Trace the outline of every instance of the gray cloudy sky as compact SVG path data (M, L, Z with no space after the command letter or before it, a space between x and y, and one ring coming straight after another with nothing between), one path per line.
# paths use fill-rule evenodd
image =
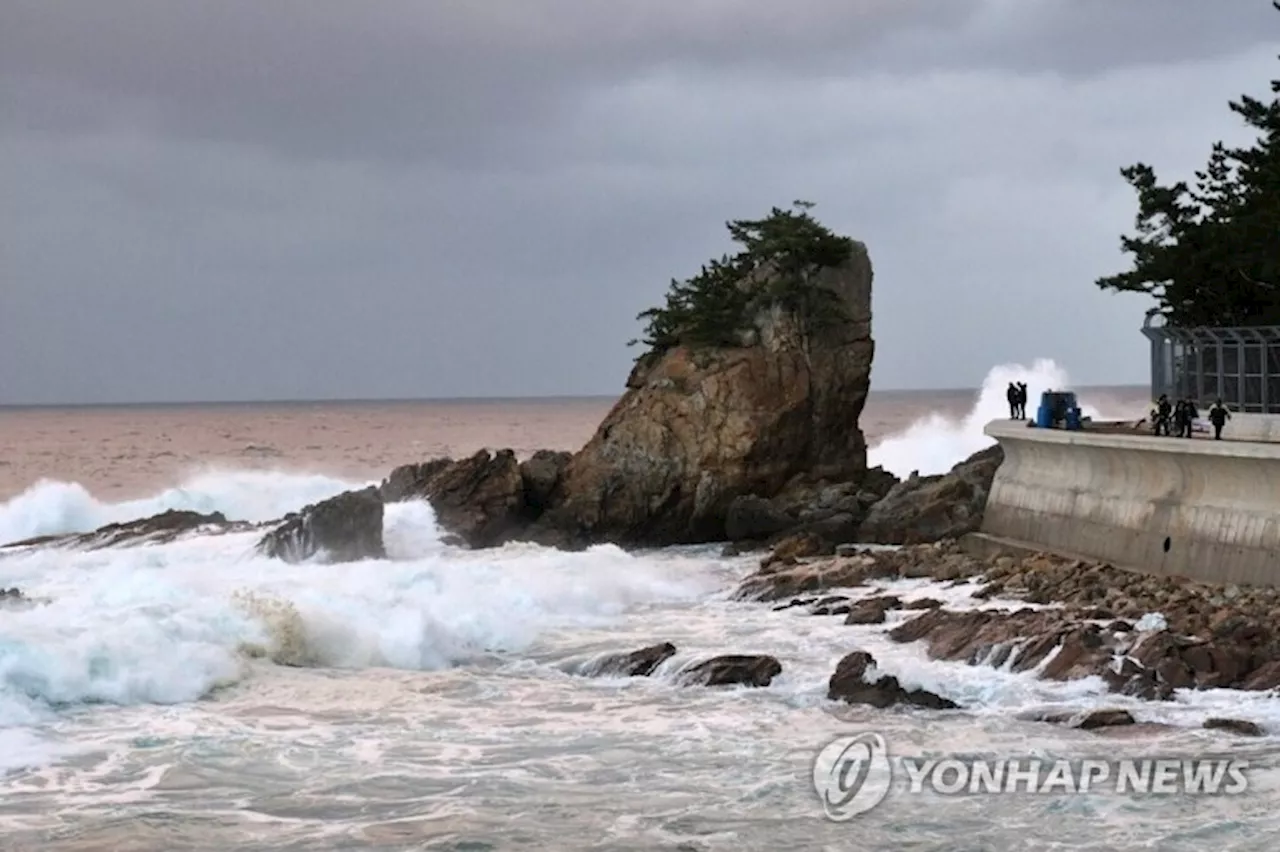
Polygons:
M1098 292L1091 280L1123 268L1117 237L1130 226L1135 205L1117 170L1138 159L1180 178L1202 164L1213 140L1246 138L1225 103L1244 91L1264 95L1280 49L1280 17L1267 0L326 0L110 0L0 0L0 403L618 393L634 353L635 313L659 301L668 283L728 247L722 222L806 197L826 224L867 242L876 269L874 382L878 388L976 386L993 363L1053 356L1082 384L1145 382L1144 300Z

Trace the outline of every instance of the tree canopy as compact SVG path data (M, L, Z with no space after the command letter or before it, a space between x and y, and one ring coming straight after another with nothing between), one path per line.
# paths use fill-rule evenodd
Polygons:
M837 294L817 283L816 276L825 268L840 266L850 258L854 241L834 234L811 215L812 202L795 201L790 209L772 208L768 216L755 220L736 220L725 223L733 241L742 248L735 255L726 254L703 265L698 274L684 281L672 280L663 305L642 312L637 318L646 322L643 338L630 344L642 343L653 353L678 345L707 346L736 346L758 312L775 304L796 314L808 330L843 318L843 307Z
M1096 280L1099 287L1115 291L1148 293L1156 298L1157 308L1170 324L1183 327L1280 325L1280 97L1280 80L1271 80L1269 103L1245 94L1228 106L1259 134L1251 147L1231 148L1220 142L1213 146L1206 168L1196 172L1192 183L1161 184L1152 167L1141 162L1122 169L1120 173L1137 194L1138 208L1134 235L1121 237L1122 250L1133 258L1132 270ZM1271 3L1280 12L1280 2Z

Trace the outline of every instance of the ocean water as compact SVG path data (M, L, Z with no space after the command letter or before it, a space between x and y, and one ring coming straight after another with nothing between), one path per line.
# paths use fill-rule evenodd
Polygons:
M928 660L922 646L889 643L885 625L862 627L729 597L754 558L722 559L714 547L630 553L606 546L575 554L523 545L473 553L445 546L428 504L388 506L385 525L389 559L341 565L287 565L255 556L252 533L96 552L21 551L0 557L0 583L50 601L32 608L0 608L0 849L62 850L381 849L713 850L840 849L1271 849L1280 833L1280 742L1273 736L1247 740L1199 727L1210 716L1240 717L1280 732L1280 701L1268 695L1205 690L1156 706L1106 695L1100 682L1046 683L1028 674ZM1249 790L1237 796L913 794L897 785L879 806L845 823L827 820L813 781L815 756L835 736L880 733L895 756L1081 757L1229 755L1249 762ZM365 481L259 469L207 473L136 499L106 502L73 482L40 482L0 505L0 540L75 531L168 508L219 510L235 518L266 519ZM983 445L980 424L1004 413L1003 386L1016 373L1036 387L1067 384L1060 368L1047 363L994 370L968 412L928 418L878 442L871 457L895 470L946 466ZM856 648L871 651L884 671L960 702L961 711L933 712L843 706L826 700L826 682L839 658ZM682 665L719 653L768 653L782 661L783 673L764 689L689 687L678 682ZM1031 708L1125 706L1154 727L1100 735L1018 719ZM670 640L680 652L648 679L588 677L599 655ZM883 585L900 596L937 596L955 607L1004 605L970 598L971 589L903 580Z

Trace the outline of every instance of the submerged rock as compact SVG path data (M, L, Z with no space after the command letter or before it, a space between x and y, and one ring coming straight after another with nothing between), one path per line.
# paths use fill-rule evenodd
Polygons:
M1033 715L1033 720L1062 725L1087 730L1100 728L1133 725L1136 719L1125 709L1097 709L1095 710L1067 711L1052 712Z
M660 643L627 653L610 655L594 662L587 673L594 676L648 676L660 665L678 652L672 643Z
M775 657L764 655L723 655L700 662L682 671L678 680L685 685L719 686L724 685L742 685L752 687L767 687L782 670L780 662Z
M1227 718L1209 718L1202 724L1205 729L1223 730L1243 736L1264 736L1265 732L1258 724L1249 721Z
M321 554L333 563L385 558L383 527L384 505L377 488L370 488L347 492L304 508L288 515L259 541L258 548L264 555L290 562L301 562Z
M952 701L922 689L905 690L894 676L882 675L872 681L867 679L868 671L877 668L875 659L869 653L862 651L853 651L840 660L828 683L828 699L842 701L852 704L863 704L882 709L895 705L904 704L929 709L956 709L960 706Z

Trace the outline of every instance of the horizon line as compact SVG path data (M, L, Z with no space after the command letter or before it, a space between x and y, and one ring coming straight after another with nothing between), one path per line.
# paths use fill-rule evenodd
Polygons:
M534 402L538 403L616 400L626 391L615 394L557 394L518 396L492 395L421 397L356 397L180 400L161 400L145 401L0 403L0 410L111 408L140 408L218 406L330 405L409 404L436 403L493 403ZM868 394L900 393L911 394L979 392L982 385L923 388L871 388ZM1148 388L1147 383L1125 384L1077 385L1078 390L1108 390Z

